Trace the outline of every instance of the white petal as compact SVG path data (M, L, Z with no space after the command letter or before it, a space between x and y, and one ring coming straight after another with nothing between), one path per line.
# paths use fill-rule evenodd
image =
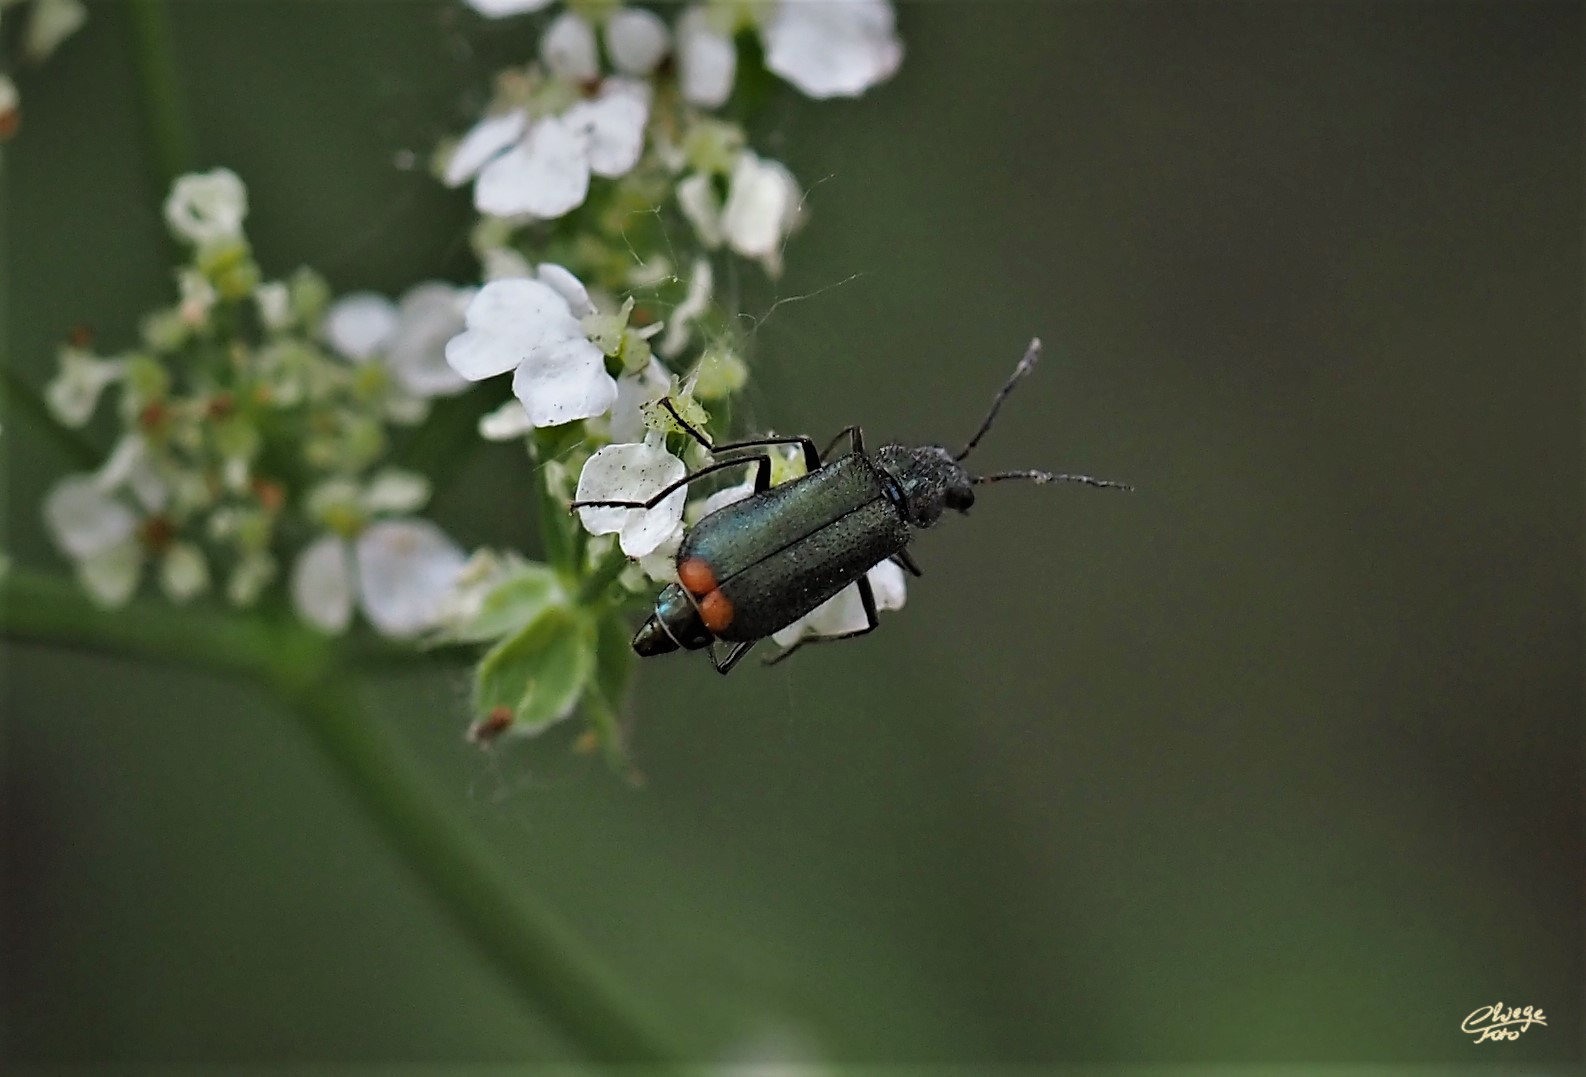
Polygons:
M677 184L677 198L684 215L693 224L701 242L707 249L714 249L720 246L725 238L722 225L722 204L709 177L700 173L692 173Z
M586 142L558 118L550 117L536 123L523 140L506 153L487 164L479 174L474 191L475 206L480 212L496 216L512 216L525 213L546 219L557 218L582 204L587 194L589 179L589 163L586 153Z
M195 173L184 175L176 180L164 206L166 220L178 237L199 245L240 237L247 208L246 189L235 173L223 168L201 174Z
M23 52L32 63L40 63L47 59L63 41L77 31L87 19L87 11L81 0L37 0L33 6L22 42Z
M688 473L683 461L667 452L658 439L642 443L609 445L599 450L584 464L575 493L575 500L606 500L645 501ZM580 508L578 512L583 526L594 535L620 533L622 549L630 557L645 557L664 543L680 523L687 491L681 487L652 509L609 507Z
M137 501L148 513L163 511L169 499L170 490L167 484L156 470L146 440L138 434L128 433L121 437L109 457L96 476L99 487L107 495L124 488L130 490Z
M432 490L429 482L423 475L394 468L387 468L376 474L369 482L363 491L362 504L365 511L371 514L389 513L396 514L416 512L429 500Z
M722 508L747 498L754 492L754 482L752 477L734 486L726 487L711 494L698 504L697 508L691 506L692 512L696 521L706 517Z
M467 561L466 553L432 523L417 519L381 521L368 527L357 539L356 554L359 595L363 612L379 632L392 637L411 637L435 625Z
M68 347L61 350L59 374L45 387L45 401L52 415L63 425L74 428L83 426L92 415L104 390L123 375L125 362L117 360L103 360L75 348Z
M482 438L492 441L511 441L522 437L534 429L534 424L522 403L515 397L481 418L478 425L478 432Z
M254 296L261 322L266 329L273 331L280 331L291 326L293 315L290 289L284 281L271 281L262 283L255 289Z
M596 309L586 288L576 276L564 267L554 263L546 262L540 264L535 275L543 283L550 287L563 297L574 317L581 318L594 313Z
M446 362L446 343L466 327L464 313L474 294L471 290L457 288L441 282L427 282L416 286L405 293L398 308L397 321L386 351L386 363L399 383L411 394L423 398L453 395L466 389L469 382Z
M638 563L642 571L652 580L663 583L675 582L677 577L676 556L686 530L680 523L675 530L649 553L638 558Z
M514 15L539 11L550 5L554 0L465 0L467 5L483 16L490 18L499 18Z
M561 117L571 130L586 140L586 155L589 169L599 175L610 178L620 177L633 169L642 154L645 130L649 112L648 94L629 80L613 78L607 80L598 99L576 103Z
M616 399L616 381L606 372L604 353L587 339L577 338L538 348L519 366L513 381L513 390L536 427L546 427L605 414Z
M626 74L641 77L650 76L668 50L669 37L665 22L652 12L642 8L624 7L609 18L605 27L607 49L615 67Z
M694 261L685 298L676 308L669 319L666 333L659 344L658 351L669 358L681 352L688 344L691 334L692 322L709 310L713 292L713 271L709 258L701 257Z
M611 412L609 435L613 442L634 442L642 440L645 432L644 416L641 410L643 405L659 399L670 390L671 380L668 371L653 357L647 366L635 374L626 374L617 380L617 394Z
M44 501L43 513L46 524L56 544L75 560L83 560L103 553L129 540L135 532L138 520L132 510L120 501L107 495L94 475L81 474L66 477L56 484Z
M688 102L706 108L720 107L730 96L735 78L737 53L733 40L711 27L705 8L697 6L688 9L679 20L677 26L677 55L681 93Z
M354 595L353 591L352 552L347 542L336 535L326 534L317 539L302 551L294 564L290 584L294 605L301 619L328 633L338 634L346 630L351 620Z
M98 552L76 564L78 579L94 600L105 606L114 607L123 605L129 600L136 589L141 571L142 553L140 546L135 541L127 541Z
M785 649L804 637L822 637L840 635L865 628L868 622L859 593L858 585L854 583L804 617L773 634L773 640ZM889 561L883 561L867 572L878 613L902 608L906 597L906 590L902 568Z
M160 582L165 593L173 602L180 603L188 601L202 593L208 588L210 581L208 565L200 549L192 543L179 542L172 545L161 559L160 572Z
M449 187L459 186L477 173L484 165L518 140L528 119L522 109L515 110L482 119L463 136L448 159L442 181Z
M722 224L727 240L734 250L747 257L766 259L778 256L787 225L795 217L801 193L791 174L779 162L762 159L746 150L735 162L727 203L723 211Z
M359 362L365 361L383 350L397 324L397 309L390 299L372 292L357 292L346 295L332 305L326 315L323 330L326 339L337 352L349 359Z
M577 83L589 82L599 76L598 45L594 29L586 19L572 11L564 11L546 27L540 40L540 58L553 75Z
M858 95L894 74L901 60L902 46L894 30L894 16L890 0L800 0L782 3L762 30L766 67L814 99Z
M465 317L466 331L451 339L445 347L446 360L455 371L472 382L494 376L516 368L535 349L571 339L582 339L583 330L560 294L541 281L514 278L489 282L470 300Z

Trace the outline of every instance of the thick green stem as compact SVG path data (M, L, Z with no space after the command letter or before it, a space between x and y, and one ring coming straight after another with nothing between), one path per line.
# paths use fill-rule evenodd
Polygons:
M154 163L164 189L178 176L195 168L195 147L182 101L179 71L167 3L163 0L128 0L126 7L130 23L144 114L154 154Z
M337 649L306 629L223 612L137 602L114 612L95 608L70 581L15 569L0 580L0 637L9 641L73 647L171 663L255 681L267 687L292 712L386 840L442 905L466 937L547 1024L594 1061L668 1063L676 1058L648 1018L610 972L554 912L534 899L522 880L507 876L494 852L448 810L383 723L363 714Z

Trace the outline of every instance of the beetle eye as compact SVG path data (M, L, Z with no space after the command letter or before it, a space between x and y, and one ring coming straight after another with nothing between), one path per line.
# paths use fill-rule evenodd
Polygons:
M973 490L966 487L949 487L946 496L946 503L949 508L965 513L973 504L975 499Z

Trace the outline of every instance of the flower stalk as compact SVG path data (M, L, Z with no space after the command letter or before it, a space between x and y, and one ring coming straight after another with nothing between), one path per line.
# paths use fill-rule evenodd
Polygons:
M372 721L362 709L341 646L295 623L139 600L113 612L97 608L70 582L26 569L13 569L0 579L0 637L12 644L44 644L154 661L257 683L296 718L385 840L441 904L463 935L547 1024L591 1060L672 1064L679 1055L612 973L559 916L501 868L499 857L446 807L383 722Z

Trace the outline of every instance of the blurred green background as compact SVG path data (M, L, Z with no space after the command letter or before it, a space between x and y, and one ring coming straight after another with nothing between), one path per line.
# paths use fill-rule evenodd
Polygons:
M541 745L483 754L463 741L466 670L439 659L370 683L371 706L522 884L561 911L699 1058L784 1054L854 1063L1294 1062L1577 1064L1582 1061L1581 16L1576 4L935 4L901 9L907 57L897 78L854 104L779 97L762 117L760 141L811 187L812 216L775 284L744 274L745 308L758 316L753 412L762 424L821 435L860 420L872 439L963 439L1032 334L1049 352L980 453L982 466L1083 470L1136 483L1137 494L1007 486L915 544L926 576L874 637L723 679L683 656L644 665L633 704L640 792ZM577 1057L509 992L381 841L296 724L248 690L212 679L60 650L5 647L3 1056L13 1064L479 1062ZM250 185L249 232L269 272L312 263L340 288L397 291L426 276L468 280L467 198L392 162L467 124L498 64L530 55L533 23L484 24L443 3L176 3L181 74L203 164L233 167ZM24 127L5 149L6 364L39 386L67 329L86 322L113 351L172 287L123 6L104 2L47 67L22 73ZM519 454L482 443L435 509L465 545L523 543L529 523ZM6 426L4 546L19 562L65 569L39 534L38 499L69 463L31 429ZM1550 1021L1511 1043L1472 1045L1459 1021L1496 1001L1544 1008Z

